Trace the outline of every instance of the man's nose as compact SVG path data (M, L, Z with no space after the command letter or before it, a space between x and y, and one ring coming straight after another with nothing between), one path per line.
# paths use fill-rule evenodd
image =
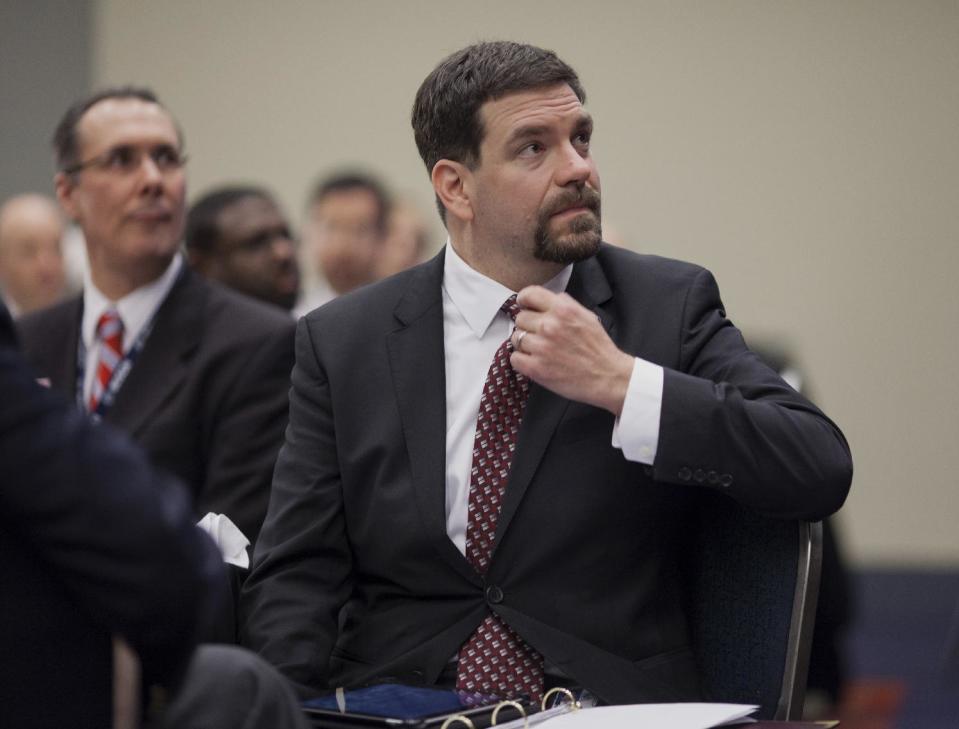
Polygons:
M162 189L163 173L159 166L150 154L142 154L140 161L139 172L142 188L146 191L156 191Z
M582 185L589 179L592 173L592 164L588 154L584 154L571 143L566 143L562 150L562 158L558 171L557 184L561 186L572 184Z
M295 258L296 250L296 243L289 237L281 235L274 237L271 243L271 253L273 257L279 260L286 260Z
M40 256L40 263L43 271L50 274L58 274L62 269L63 264L62 259L62 254L56 251L43 251Z

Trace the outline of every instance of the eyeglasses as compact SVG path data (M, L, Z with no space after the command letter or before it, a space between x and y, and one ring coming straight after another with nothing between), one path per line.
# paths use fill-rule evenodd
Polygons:
M90 159L70 166L62 170L65 174L72 175L89 168L94 168L121 175L129 175L141 168L144 155L148 156L156 168L163 174L167 174L180 170L186 163L188 158L177 149L170 145L163 144L149 149L145 149L131 145L120 145Z

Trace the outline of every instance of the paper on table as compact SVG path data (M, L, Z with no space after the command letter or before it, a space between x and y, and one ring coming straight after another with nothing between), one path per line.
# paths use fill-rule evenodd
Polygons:
M671 703L667 704L645 704L610 706L587 708L552 717L541 723L544 729L574 729L582 727L609 729L636 729L641 726L659 729L708 729L739 721L751 721L748 717L757 707L753 705L705 703ZM500 729L509 729L522 726L522 719L518 721L500 725ZM537 714L530 716L530 724L536 724Z

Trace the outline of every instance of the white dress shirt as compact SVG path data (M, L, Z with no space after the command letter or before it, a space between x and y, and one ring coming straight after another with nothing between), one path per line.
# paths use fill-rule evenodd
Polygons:
M92 389L98 355L96 332L98 322L103 313L112 306L116 308L123 324L123 354L127 354L143 330L152 319L174 284L183 264L182 256L178 253L161 276L114 302L95 287L88 271L85 275L83 291L83 316L81 326L81 335L85 353L84 366L83 401L88 403Z
M470 475L477 417L486 377L495 352L512 331L512 319L500 308L513 291L473 269L459 256L448 241L446 248L443 284L443 301L446 389L446 510L447 533L458 549L465 554ZM612 445L621 449L627 459L651 465L657 450L663 382L663 368L636 357L622 413L611 434ZM568 285L573 268L570 264L543 286L551 291L561 294Z

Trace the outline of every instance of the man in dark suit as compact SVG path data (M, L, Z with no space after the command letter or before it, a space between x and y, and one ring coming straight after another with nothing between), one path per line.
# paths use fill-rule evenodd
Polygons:
M605 246L600 241L598 172L590 151L592 120L582 107L585 95L574 71L549 51L513 43L485 43L463 49L442 62L422 84L414 104L413 128L449 232L449 246L430 262L332 302L299 321L289 426L274 478L272 501L244 592L242 638L307 692L389 677L408 682L447 683L486 693L536 696L552 683L579 684L607 703L688 700L699 697L698 679L689 644L679 563L691 515L704 491L720 491L761 513L786 518L819 518L842 505L852 476L848 448L838 428L750 352L724 312L713 277L700 267Z
M251 541L255 539L267 507L272 470L286 421L288 380L293 356L293 324L285 313L210 283L188 269L179 251L185 211L185 174L181 135L171 115L148 89L110 89L78 102L66 112L54 136L57 158L56 193L63 208L83 229L91 269L82 296L18 321L24 353L37 374L95 416L128 432L150 455L153 462L179 476L190 487L198 517L210 511L226 514Z
M55 394L37 385L14 345L13 324L0 302L0 474L0 684L0 725L7 727L102 727L112 725L115 640L122 640L139 658L143 699L156 727L301 726L298 710L283 682L267 667L236 647L220 646L195 650L198 638L218 616L228 593L222 560L216 547L197 527L186 491L170 477L153 471L139 449L108 427L97 428ZM270 724L247 723L256 716Z

